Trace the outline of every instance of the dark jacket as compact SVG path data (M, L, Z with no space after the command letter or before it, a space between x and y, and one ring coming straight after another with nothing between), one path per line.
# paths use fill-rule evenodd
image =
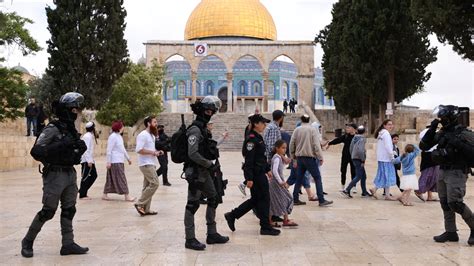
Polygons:
M155 140L155 146L156 150L161 150L165 153L164 154L160 156L167 156L167 152L170 151L170 139L164 132L163 134L159 134L157 138Z
M37 104L30 104L32 103L28 104L26 108L25 109L25 116L28 118L36 118L38 115L39 111L37 106L35 105Z
M355 135L345 134L329 142L329 145L336 145L341 143L345 143L344 144L342 152L342 157L346 159L351 159L350 149L350 145L354 136Z
M244 142L242 150L242 155L244 156L245 160L243 168L244 172L244 176L247 181L253 181L255 177L264 173L270 171L270 166L267 162L267 158L265 154L266 148L264 141L262 136L255 131L251 130L247 138Z

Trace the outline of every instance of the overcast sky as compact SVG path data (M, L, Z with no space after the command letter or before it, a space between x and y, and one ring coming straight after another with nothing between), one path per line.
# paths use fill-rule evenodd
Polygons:
M125 0L125 7L128 14L126 20L127 25L125 34L131 59L135 61L146 51L143 42L149 40L183 40L186 21L193 10L200 0L175 0L171 1L159 0ZM466 60L462 60L452 49L449 45L442 45L432 35L431 44L438 47L438 61L428 66L428 71L432 72L431 78L425 85L425 92L413 96L403 102L406 104L419 106L424 109L430 109L439 104L452 104L474 108L474 72L473 64ZM331 12L332 4L337 1L325 0L261 0L272 15L276 24L279 40L313 40L318 32L331 22ZM13 49L4 49L0 51L7 60L6 64L11 67L19 64L25 67L34 75L40 75L44 72L48 62L48 55L46 51L46 42L49 38L49 32L47 28L47 21L44 8L48 5L52 5L52 1L44 0L0 0L0 6L3 11L15 11L20 15L32 19L34 24L27 26L32 35L44 49L34 55L22 57L20 53ZM318 45L315 51L315 66L321 66L322 50Z

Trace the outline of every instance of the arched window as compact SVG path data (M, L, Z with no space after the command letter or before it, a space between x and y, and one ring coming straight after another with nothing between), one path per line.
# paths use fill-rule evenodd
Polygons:
M205 95L213 95L214 91L214 83L211 81L207 81L205 84L204 91L205 89Z
M258 81L254 81L252 88L253 86L253 94L256 95L260 95L261 87L260 83Z
M173 99L174 89L174 82L172 81L167 81L166 84L166 99L169 100Z
M325 103L325 93L323 88L321 86L319 89L319 103L322 105L326 104Z
M183 80L179 81L178 86L178 96L179 98L183 98L185 95L186 88L186 84Z
M284 99L288 99L288 95L289 85L287 81L285 81L283 82L282 91L282 98Z
M269 88L268 86L268 95L270 99L274 99L275 95L275 83L273 81L269 81L268 84Z
M241 80L238 84L239 94L242 95L246 95L247 93L247 82L243 80Z
M296 83L292 83L291 94L291 98L295 99L299 98L297 97L298 95L298 87Z
M201 89L201 82L197 81L196 82L196 94L198 95L202 94L200 93Z

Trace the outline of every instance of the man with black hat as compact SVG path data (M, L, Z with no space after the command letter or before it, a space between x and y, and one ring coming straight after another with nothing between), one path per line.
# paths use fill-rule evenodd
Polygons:
M467 176L470 171L474 158L474 133L466 129L467 128L459 123L460 111L457 106L449 105L441 105L434 110L437 118L432 121L429 129L420 142L420 147L423 151L427 151L437 144L437 148L432 153L432 160L440 164L440 170L437 184L437 188L441 206L444 216L444 220L445 232L440 235L433 237L434 241L442 243L449 241L454 242L459 241L455 219L456 213L460 214L463 219L469 227L471 231L468 241L468 245L474 245L474 215L470 209L463 201L466 191ZM438 132L436 131L440 122L442 126Z
M341 175L341 187L344 191L346 181L347 165L350 164L351 179L355 179L355 168L353 163L351 159L350 150L350 145L354 136L358 126L354 123L347 123L345 129L345 134L339 137L338 137L327 143L326 150L329 146L338 144L343 143L343 147L342 152L340 169Z
M88 252L88 248L77 245L74 241L72 221L76 211L76 200L78 191L77 186L77 178L74 166L80 163L82 154L86 151L87 147L77 131L74 123L81 109L84 98L81 94L74 92L70 92L61 96L60 100L53 102L52 109L58 119L53 121L46 126L36 141L30 153L36 160L41 161L44 166L42 173L43 181L43 207L36 215L33 220L26 235L21 242L21 253L23 257L33 257L33 242L45 223L53 218L61 200L61 215L60 219L62 238L62 246L60 252L61 255L79 254L84 254Z
M280 231L275 229L270 225L269 218L270 199L268 178L271 177L271 170L265 154L266 148L262 135L266 125L270 121L259 114L256 114L250 118L251 124L251 129L247 139L243 143L242 154L245 159L243 169L247 187L251 190L251 198L242 203L240 206L225 214L228 225L231 230L235 232L235 220L240 218L252 209L256 208L256 213L260 221L260 235L270 235L275 236L280 234Z

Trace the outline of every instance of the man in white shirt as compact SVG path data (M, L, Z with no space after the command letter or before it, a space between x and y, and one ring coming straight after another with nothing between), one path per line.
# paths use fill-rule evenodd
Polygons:
M79 199L87 200L92 199L86 194L95 181L97 177L97 173L95 165L94 156L94 148L97 141L97 135L95 129L95 124L92 122L88 122L85 127L87 132L82 136L82 140L86 143L87 148L86 152L82 155L81 160L81 167L82 177L79 192Z
M162 155L164 151L157 151L155 148L155 137L158 133L157 124L157 120L155 116L149 116L144 119L144 125L147 127L137 136L136 147L136 151L138 154L138 163L140 170L144 176L144 180L142 194L135 206L136 209L141 216L148 215L156 215L157 211L150 211L150 209L152 198L159 185L158 177L156 172L157 156Z

